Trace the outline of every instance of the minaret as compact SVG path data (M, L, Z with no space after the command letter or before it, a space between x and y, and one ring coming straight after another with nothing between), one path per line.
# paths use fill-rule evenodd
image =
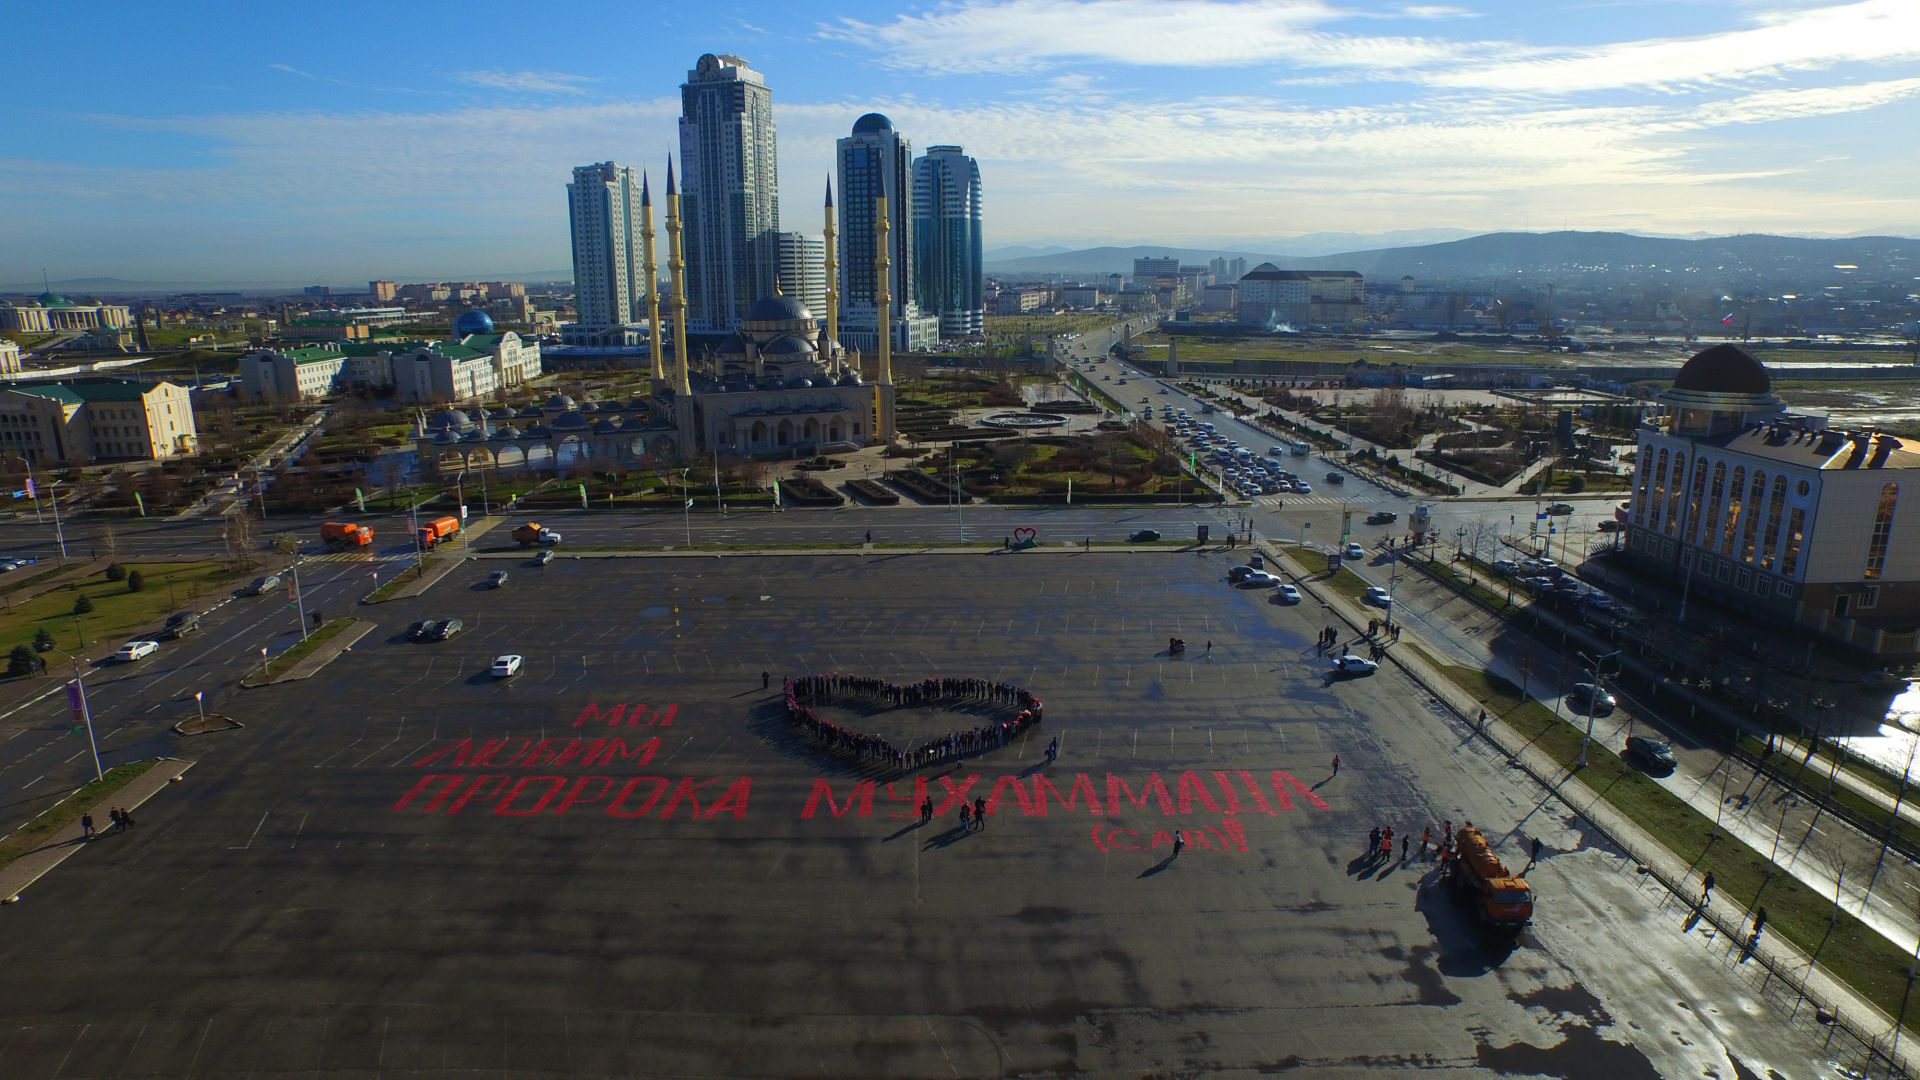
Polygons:
M659 322L659 306L652 212L648 182L644 172L641 202L642 217L643 265L647 291L647 310L653 387L655 391L663 388L666 380Z
M670 156L667 175L665 225L667 231L671 296L670 303L674 332L674 354L676 362L676 392L682 401L690 397L690 361L686 340L686 300L683 275L682 230L672 161Z
M837 344L839 303L836 217L831 188L832 181L830 177L827 181L824 208L824 227L826 295L826 335L830 342Z
M878 311L878 371L875 389L875 434L878 441L891 443L895 436L894 390L891 373L891 284L889 224L886 197L878 196L875 222L877 252L876 267L877 291L875 301Z
M879 366L877 381L884 385L891 385L891 318L890 225L885 195L876 198L877 207L875 222L876 252L876 292L875 301L878 312L878 340Z

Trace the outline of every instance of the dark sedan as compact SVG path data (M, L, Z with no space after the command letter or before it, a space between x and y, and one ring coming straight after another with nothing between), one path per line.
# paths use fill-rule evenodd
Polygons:
M1630 736L1626 741L1626 758L1640 760L1650 772L1670 773L1675 769L1677 764L1669 745L1661 741L1641 736Z

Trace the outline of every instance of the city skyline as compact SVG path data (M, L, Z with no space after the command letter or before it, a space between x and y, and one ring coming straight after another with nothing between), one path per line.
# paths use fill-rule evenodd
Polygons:
M234 5L117 10L78 54L26 49L0 78L17 103L11 152L0 163L0 209L11 222L0 282L109 276L132 280L330 282L540 273L568 266L566 216L552 194L580 162L615 160L659 177L677 146L678 82L703 52L739 54L778 90L779 170L795 188L780 229L818 232L814 192L834 171L834 143L862 113L883 112L918 146L961 144L991 177L990 246L1148 244L1258 251L1278 238L1319 231L1616 229L1656 233L1920 234L1920 199L1908 182L1920 153L1895 135L1920 126L1920 7L1907 2L1557 5L1099 0L968 0L925 10L868 2L784 14L736 4L664 22L610 4L568 12L573 23L650 31L516 38L510 66L470 60L486 51L437 44L512 22L505 4L348 9L335 21ZM15 12L21 40L60 40L79 27L62 8Z

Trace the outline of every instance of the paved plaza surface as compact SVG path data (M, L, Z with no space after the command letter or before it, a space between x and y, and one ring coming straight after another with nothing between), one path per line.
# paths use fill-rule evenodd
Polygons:
M1329 615L1224 585L1225 554L998 554L561 559L545 569L514 567L506 589L478 587L496 560L467 565L422 597L363 610L381 626L313 679L241 694L227 709L250 726L180 744L197 768L143 810L137 830L96 841L0 915L0 1076L712 1076L1393 1075L1433 1066L1472 1076L1840 1077L1807 1014L1790 1020L1619 856L1397 673L1327 684L1311 643ZM900 774L832 755L786 723L780 677L811 671L1007 680L1045 700L1045 721L1010 746ZM1512 866L1540 839L1537 924L1510 946L1484 935L1433 881L1434 863L1359 860L1370 826L1413 835L1446 819L1482 825ZM1003 714L977 698L891 709L843 698L823 716L906 745ZM442 644L404 642L409 621L459 615L468 632ZM486 662L500 652L527 656L517 679L491 680ZM959 829L960 798L988 800L985 828ZM922 826L923 796L941 812Z

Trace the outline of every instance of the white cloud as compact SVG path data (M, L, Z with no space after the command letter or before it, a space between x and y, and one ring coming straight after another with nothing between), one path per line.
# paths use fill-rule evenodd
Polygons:
M1426 80L1441 86L1552 94L1644 87L1710 86L1790 72L1920 59L1920 4L1912 0L1865 0L1851 4L1755 14L1756 26L1694 37L1638 40L1592 47L1548 50L1508 62L1472 64L1427 73Z
M458 73L456 77L462 82L487 88L527 92L566 94L581 94L586 92L582 84L594 82L592 78L564 73L524 71L481 70Z
M1700 106L1693 115L1702 125L1749 124L1834 115L1880 107L1920 95L1920 77L1854 85L1766 90Z
M1478 48L1436 39L1330 33L1320 27L1353 16L1315 0L970 0L925 14L901 14L892 23L871 23L849 18L820 27L821 37L871 48L885 64L948 73L1035 71L1055 62L1088 61L1148 66L1208 67L1282 61L1305 66L1386 71L1473 55Z
M1715 86L1796 72L1920 60L1920 1L1866 0L1818 7L1760 8L1733 13L1742 23L1728 30L1684 38L1648 38L1598 44L1544 44L1421 36L1378 36L1334 31L1333 24L1395 16L1441 21L1476 16L1472 10L1445 4L1411 4L1386 13L1339 9L1322 0L962 0L924 13L906 13L883 24L848 18L821 26L821 37L870 49L883 64L947 74L1032 72L1056 65L1087 63L1149 67L1224 67L1263 64L1315 72L1290 79L1295 85L1364 78L1513 93L1563 95L1608 90Z
M308 79L315 79L318 77L313 74L284 63L274 63L269 65L270 69L279 71L291 74Z

